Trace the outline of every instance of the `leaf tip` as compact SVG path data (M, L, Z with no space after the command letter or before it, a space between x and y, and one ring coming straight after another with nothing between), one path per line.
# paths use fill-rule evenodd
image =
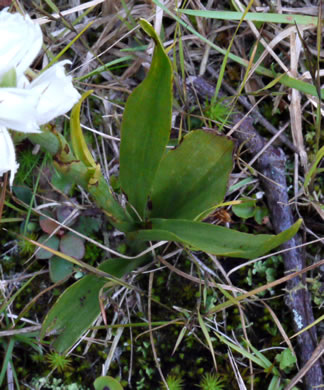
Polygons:
M158 36L152 25L145 19L141 18L139 21L141 27L145 32L148 35L154 40L157 45L162 45Z

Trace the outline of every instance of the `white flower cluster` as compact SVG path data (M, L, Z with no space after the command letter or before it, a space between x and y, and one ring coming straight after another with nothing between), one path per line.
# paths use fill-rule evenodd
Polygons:
M25 73L40 51L43 40L40 26L32 21L28 15L24 16L17 13L12 14L6 8L0 12L0 138L0 177L6 172L10 171L10 185L13 184L14 176L18 168L16 160L14 145L8 129L28 133L40 133L40 126L49 122L56 117L69 111L80 98L79 94L72 84L72 76L66 76L64 67L69 61L65 60L55 64L31 82L26 78Z

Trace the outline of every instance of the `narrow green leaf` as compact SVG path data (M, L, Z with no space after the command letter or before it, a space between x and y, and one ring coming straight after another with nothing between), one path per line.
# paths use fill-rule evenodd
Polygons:
M273 376L271 381L269 385L267 390L280 390L284 387L281 386L280 388L280 380L281 378L277 376Z
M56 56L42 69L41 73L42 73L49 68L58 61L69 48L84 34L87 29L89 29L94 22L94 20L89 23L72 39ZM64 23L64 19L62 19L63 21Z
M59 334L52 345L58 353L65 353L81 336L91 325L98 316L100 311L98 295L100 290L107 282L107 278L100 278L94 275L87 275L67 289L59 298L47 315L43 323L41 333L41 340L49 333L56 330ZM120 278L140 265L144 260L143 258L135 260L111 259L98 266L99 270L103 271Z
M230 193L234 192L250 183L256 180L256 179L250 176L229 187L228 192Z
M277 235L263 234L256 235L252 234L242 233L238 231L205 223L185 220L165 219L151 219L151 230L142 230L135 232L136 238L146 240L165 240L179 242L195 250L201 250L208 253L230 257L239 257L249 259L256 258L263 255L273 249L285 242L294 236L300 227L302 220L299 220L288 229Z
M93 90L90 90L84 93L78 103L75 104L71 112L70 121L71 137L71 141L74 153L77 159L84 163L88 167L96 168L96 164L90 152L84 137L80 122L80 114L81 106L83 102L88 96L92 94Z
M215 369L217 372L217 366L215 354L212 341L209 335L208 329L207 328L199 312L198 313L198 318L199 324L201 328L207 342L210 352L211 353Z
M174 355L174 353L175 353L177 349L184 337L187 331L187 329L185 325L181 330L176 341L174 348L172 352L172 355Z
M223 201L230 172L232 168L232 160L233 142L229 139L211 132L198 130L192 132L185 136L181 144L176 148L166 153L162 159L153 184L151 197L152 203L152 216L162 218L189 219L193 219L204 211Z
M262 362L263 366L266 370L273 370L273 373L277 375L279 375L279 374L278 370L274 367L270 360L262 353L259 351L251 344L247 341L246 342L248 346L252 350L256 357L260 359L260 362Z
M312 178L315 177L318 165L323 158L324 156L324 146L316 153L314 161L310 168L305 177L304 186L304 188L307 188Z
M244 16L244 12L221 11L205 10L201 10L179 9L178 12L188 15L202 17L211 19L230 20L241 20L243 16L245 21L263 22L270 23L290 24L309 25L317 26L318 21L318 17L304 15L292 14L264 13L266 12L259 13L249 12Z
M3 381L5 377L6 371L7 373L8 364L12 364L10 363L12 360L12 355L15 344L15 340L12 337L6 347L6 351L2 366L0 374L0 387L3 383Z
M216 332L213 333L224 343L231 349L236 351L246 358L249 359L261 367L265 369L268 368L260 358L253 355L253 354L246 350L244 348L229 341L223 336L222 336Z
M105 64L106 65L101 66L90 72L80 77L78 77L74 78L74 81L79 81L79 82L91 77L93 77L97 75L102 73L111 67L120 63L126 62L134 59L134 57L130 55L120 58L118 58ZM135 50L139 50L136 48L135 48Z
M202 41L214 49L221 54L225 55L227 51L224 49L214 44L214 43L198 32L179 17L170 11L170 9L163 4L158 0L152 0L156 5L162 9L168 15L175 20L180 24L186 29L196 36ZM309 83L284 75L280 80L280 83L290 88L294 88L304 93L309 94L316 97L318 96L317 90L315 86ZM256 69L256 73L272 78L280 76L278 74L273 73L271 69L261 66ZM246 67L250 64L246 59L229 52L228 57L235 62L240 64ZM321 92L321 99L324 99L324 90L322 87Z
M140 216L144 216L147 202L155 175L169 138L171 125L172 93L172 69L170 61L159 38L149 23L142 19L141 26L155 41L155 47L151 67L145 80L131 94L127 101L122 123L120 154L120 179L122 188L127 195L129 201L135 208Z

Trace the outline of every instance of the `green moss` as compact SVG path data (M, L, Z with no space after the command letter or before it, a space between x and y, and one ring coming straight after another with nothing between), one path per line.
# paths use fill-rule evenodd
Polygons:
M199 387L203 390L220 390L224 389L225 384L223 380L220 376L221 375L206 373L203 377L199 385Z

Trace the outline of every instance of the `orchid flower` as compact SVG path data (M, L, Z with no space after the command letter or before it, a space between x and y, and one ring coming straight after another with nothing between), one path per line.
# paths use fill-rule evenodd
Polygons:
M40 126L47 123L56 117L69 111L80 98L79 94L72 84L72 76L66 76L64 66L71 62L66 60L57 63L45 71L31 82L26 78L25 73L40 51L43 42L40 26L32 21L28 15L10 14L6 8L0 12L0 144L0 177L6 172L10 171L10 186L12 186L15 174L18 168L13 142L8 129L26 133L41 133Z

